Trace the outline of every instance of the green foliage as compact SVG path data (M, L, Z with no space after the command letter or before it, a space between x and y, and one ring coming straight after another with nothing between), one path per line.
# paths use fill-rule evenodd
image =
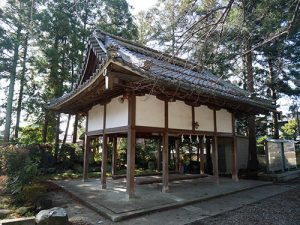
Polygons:
M296 120L289 120L285 125L281 127L282 133L283 131L282 137L286 139L295 140L296 140L297 134L298 125Z
M156 145L156 141L152 139L139 139L145 143L138 143L136 146L136 164L139 166L137 167L146 168L144 169L148 168L148 163L151 162L155 162L155 153L157 149Z
M25 145L29 145L38 144L42 143L42 128L39 126L34 125L31 125L21 128L21 137L19 140L19 142Z
M38 172L38 163L31 160L29 156L29 151L26 149L13 146L7 146L5 147L0 147L1 163L1 168L6 174L8 178L7 182L7 186L8 190L14 194L20 194L25 186L30 184L37 178Z
M44 184L38 183L32 183L32 184L24 186L21 193L18 196L18 200L19 202L23 202L27 204L34 205L41 196L47 192L47 188Z
M257 144L264 145L265 140L269 137L267 136L262 136L257 139Z

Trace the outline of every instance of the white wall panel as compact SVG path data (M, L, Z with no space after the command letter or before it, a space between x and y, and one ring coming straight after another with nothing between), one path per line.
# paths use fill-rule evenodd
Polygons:
M136 99L136 125L138 126L159 127L163 128L165 125L164 119L165 115L164 110L164 101L162 101L151 95L148 95L144 96L137 96Z
M128 100L125 99L123 103L122 103L118 101L119 97L112 99L110 103L107 104L106 109L106 128L112 128L126 126L128 125Z
M213 110L210 109L206 106L202 105L199 107L195 107L195 122L198 122L199 126L197 130L202 131L214 131L214 121Z
M103 129L103 120L104 106L98 105L96 105L92 107L93 108L89 110L88 115L88 131L92 131L99 130Z
M217 131L220 132L232 133L232 117L231 113L230 113L226 110L225 109L221 109L221 110L216 111L217 125Z
M169 120L168 122L169 128L177 129L181 129L192 130L192 107L188 105L181 101L177 101L175 102L169 102L168 105L168 116Z

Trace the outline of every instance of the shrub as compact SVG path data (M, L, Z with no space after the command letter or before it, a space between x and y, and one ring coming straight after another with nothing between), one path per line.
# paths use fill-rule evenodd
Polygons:
M36 177L38 173L38 163L31 160L29 156L29 152L27 149L14 146L7 146L5 147L0 147L1 163L1 169L6 173L7 177L7 187L10 192L14 194L20 194L24 186L32 183Z
M40 197L45 193L47 192L47 188L45 185L38 183L32 183L34 184L27 185L23 187L22 193L19 194L19 198L18 200L22 202L28 203L35 204Z

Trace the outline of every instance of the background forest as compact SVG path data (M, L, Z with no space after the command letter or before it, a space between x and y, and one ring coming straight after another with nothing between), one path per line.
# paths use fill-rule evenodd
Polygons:
M258 0L252 1L230 0L219 1L215 0L160 0L150 9L133 16L126 0L67 0L63 1L53 0L8 0L0 12L0 67L1 93L0 124L5 130L1 136L3 143L34 144L51 144L56 159L62 145L67 142L67 134L73 133L71 142L75 143L84 131L83 118L79 115L60 115L47 110L46 105L51 99L59 97L76 87L85 47L87 39L93 30L100 29L113 34L195 62L200 66L206 68L222 79L228 80L253 94L272 99L277 106L291 104L280 117L276 114L247 118L248 129L240 128L242 133L247 133L254 142L250 145L255 149L255 138L269 134L278 139L281 128L283 138L296 139L299 127L300 59L300 31L299 0ZM278 121L284 117L288 118L289 122L283 126Z

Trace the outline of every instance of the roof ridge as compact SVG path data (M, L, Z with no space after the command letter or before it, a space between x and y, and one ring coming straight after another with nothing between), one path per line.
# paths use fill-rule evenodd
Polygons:
M197 64L196 62L191 62L190 60L181 58L176 56L173 56L169 54L163 52L146 46L136 42L129 40L126 39L103 31L99 29L97 29L96 28L95 33L99 33L98 32L104 35L110 36L112 38L127 44L131 45L131 47L136 48L142 48L143 50L156 55L160 57L164 57L170 59L169 63L172 63L176 65L182 66L182 64L188 64L194 67L189 69L198 71L199 73L199 69L204 70L208 70L205 66Z

